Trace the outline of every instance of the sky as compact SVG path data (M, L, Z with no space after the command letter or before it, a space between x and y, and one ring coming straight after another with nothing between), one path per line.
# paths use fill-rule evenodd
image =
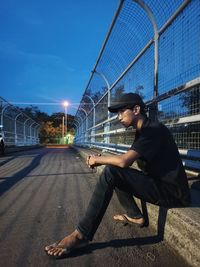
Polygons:
M19 107L23 107L32 105L37 106L42 111L46 112L51 115L54 112L63 112L62 102L66 100L72 105L68 107L68 113L75 114L76 110L75 106L79 104L104 41L119 3L119 0L52 0L0 0L0 96L4 98L7 102L13 103Z

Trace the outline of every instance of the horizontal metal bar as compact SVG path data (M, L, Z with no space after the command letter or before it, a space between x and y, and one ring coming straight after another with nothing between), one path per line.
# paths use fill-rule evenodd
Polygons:
M200 77L186 83L183 85L175 88L166 93L163 94L159 96L153 100L147 101L146 104L147 106L151 105L154 101L159 102L164 100L181 92L189 89L200 84ZM200 121L199 114L191 116L190 116L177 119L174 119L174 121L162 121L166 124L169 125L173 123L174 125L175 123L177 124L193 122ZM96 128L100 126L102 126L106 123L113 121L117 119L117 115L114 116L88 129L89 130L95 129ZM103 98L106 94L102 97ZM96 104L98 104L97 102Z
M193 157L198 158L200 158L200 151L198 150L193 150L179 149L179 151L180 155ZM97 142L93 143L91 143L89 144L96 145L101 145L105 144L107 147L111 147L120 148L118 147L122 148L121 147L129 149L132 146L130 145L122 144L118 144L110 143L108 144Z
M92 127L87 130L90 130L94 129L100 126L102 126L107 123L113 121L117 119L117 115L116 115L112 117L108 119L107 119L104 121L100 123L99 123Z
M159 32L159 35L161 35L170 25L178 16L183 10L191 1L192 0L184 0L183 2L175 12L167 21L162 27Z
M188 160L183 159L185 160L182 160L184 166L187 167L193 168L197 170L200 170L200 162L196 161Z
M102 142L102 145L95 145L96 148L100 148L108 150L117 152L124 153L126 152L126 150L115 148L104 146Z
M196 114L198 115L186 116L188 117L175 118L170 120L164 121L162 121L165 125L170 126L172 126L178 124L183 124L195 122L200 122L200 114Z
M197 78L186 83L180 86L174 88L167 92L160 95L154 99L151 100L146 102L147 107L149 105L150 105L155 102L159 102L164 100L172 96L174 96L180 93L181 92L185 91L191 88L192 87L196 86L200 84L200 77Z
M187 176L198 177L200 174L197 170L193 171L195 170L190 170L186 169L185 171L186 171Z
M198 150L191 150L183 149L179 149L180 156L181 155L190 157L199 158L200 160L200 151Z
M91 137L99 136L103 136L107 135L112 134L122 133L128 131L125 129L122 128L118 129L105 132L102 132L95 134L88 135Z
M113 144L97 143L84 143L83 146L88 146L88 144L93 147L98 148L99 148L114 152L125 153L127 152L128 148L130 148L130 146L128 145L122 145L124 144L117 145ZM200 170L200 161L191 160L187 159L182 159L183 165L186 167L192 168L196 170ZM188 150L188 155L185 150L179 150L180 154L183 155L183 154L188 156L190 155L199 157L199 151L192 151L191 149L190 154Z
M153 43L154 41L153 37L142 49L138 54L126 68L111 86L108 90L112 90L115 86L123 77L129 70L147 50ZM111 33L116 20L120 11L123 1L120 1L119 5L116 12L112 22L108 33L106 36L105 40L98 57L94 67L94 71L96 69L99 61L101 57L104 50L106 44ZM176 18L181 11L188 5L191 0L185 0L176 11L168 20L159 31L158 33L159 37L167 28ZM92 74L87 85L83 95L83 97L93 77L94 72L92 72ZM96 102L95 106L107 95L108 91ZM88 114L93 110L91 109Z
M111 91L115 86L125 75L129 70L139 59L151 45L153 43L153 39L151 39L145 46L132 61L121 74L111 86L109 89ZM108 91L106 91L104 95L97 101L95 105L97 106L101 101L108 93ZM90 114L91 111L92 113L93 107L89 112L88 114Z

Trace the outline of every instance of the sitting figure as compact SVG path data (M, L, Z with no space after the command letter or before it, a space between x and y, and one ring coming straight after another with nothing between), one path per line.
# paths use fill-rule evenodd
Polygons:
M121 124L126 128L133 126L136 130L135 138L129 150L125 154L107 156L93 155L87 157L87 165L91 168L102 165L106 165L98 180L87 209L84 215L79 221L73 232L60 241L51 245L45 247L46 253L55 258L59 258L67 255L72 251L88 244L92 239L105 213L113 194L114 189L121 204L125 210L125 214L114 215L114 220L126 223L134 224L140 227L144 226L145 220L141 212L134 199L134 196L144 201L164 207L182 207L190 205L190 193L187 179L177 147L170 132L166 126L159 122L150 120L146 115L145 110L145 104L139 95L134 93L129 93L121 96L120 100L109 107L109 111L118 114L118 118ZM143 167L141 171L129 167L136 161Z

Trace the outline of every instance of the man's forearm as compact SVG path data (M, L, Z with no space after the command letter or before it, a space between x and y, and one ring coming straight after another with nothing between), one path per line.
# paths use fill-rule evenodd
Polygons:
M140 155L136 151L132 150L130 150L126 152L126 153L118 155L106 156L96 156L92 155L87 158L87 163L89 167L93 167L101 165L112 165L117 166L123 168L131 166L135 160L139 158Z
M116 155L112 156L91 156L89 162L89 166L91 162L91 165L95 166L104 165L112 165L120 167L124 167L124 162L121 157L120 155Z

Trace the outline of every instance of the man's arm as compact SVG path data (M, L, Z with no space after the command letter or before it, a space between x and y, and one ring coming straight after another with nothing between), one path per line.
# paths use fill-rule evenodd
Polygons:
M86 162L89 167L92 168L96 166L105 165L112 165L124 168L131 166L135 160L139 158L140 154L133 150L130 150L124 154L118 155L106 156L102 156L96 155L98 156L91 155L87 157L87 161Z

